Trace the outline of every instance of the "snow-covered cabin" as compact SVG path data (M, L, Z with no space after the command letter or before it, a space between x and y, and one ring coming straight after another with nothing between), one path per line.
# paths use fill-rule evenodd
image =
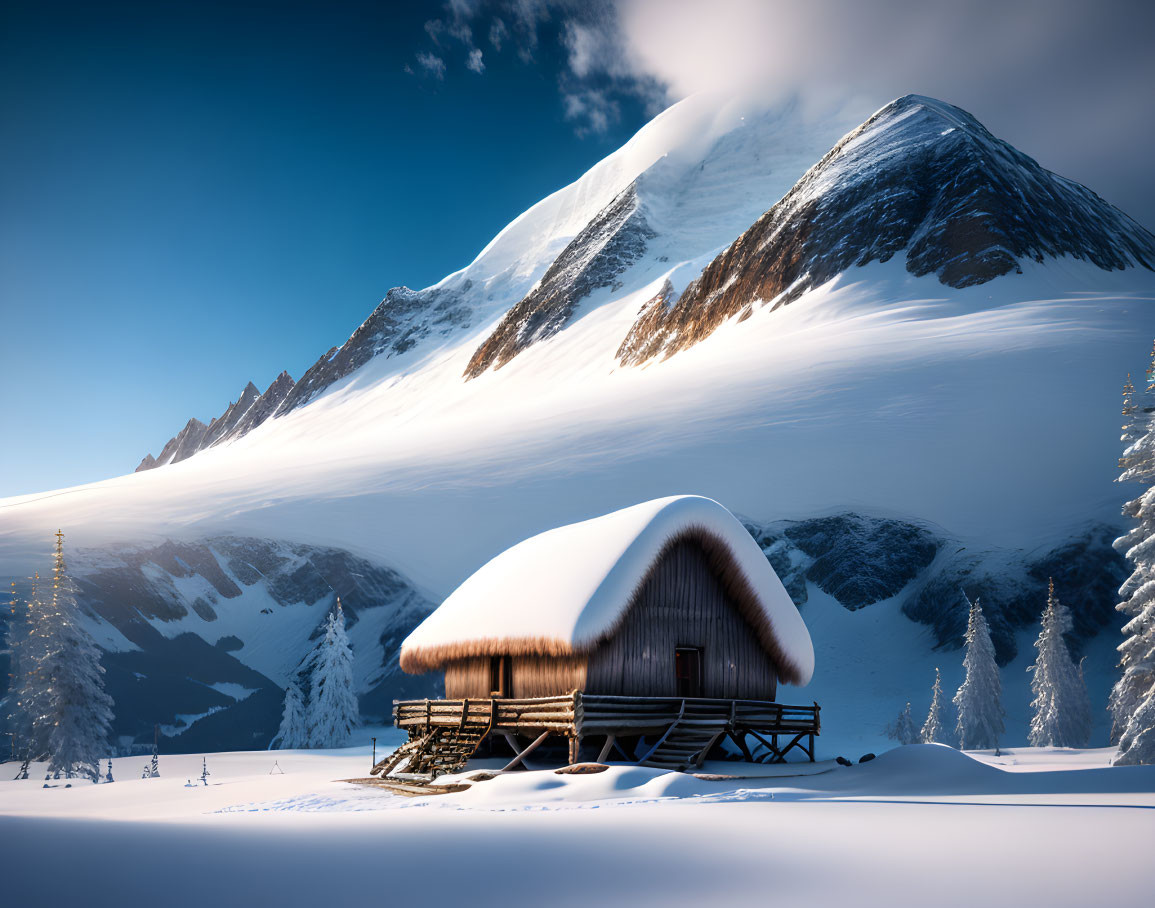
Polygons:
M700 496L678 496L655 500L536 535L499 554L470 577L402 643L400 667L409 674L444 669L447 698L532 698L557 696L579 691L584 694L774 701L779 681L797 685L808 683L814 668L813 645L801 616L765 556L742 524L721 504Z

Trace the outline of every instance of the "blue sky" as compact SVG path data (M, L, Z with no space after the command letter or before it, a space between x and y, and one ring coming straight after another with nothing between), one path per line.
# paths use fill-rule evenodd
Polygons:
M1150 227L1155 227L1155 92L1155 5L1141 0L918 0L811 0L438 0L409 3L259 0L95 3L7 0L0 1L0 411L6 443L0 446L0 496L57 488L129 472L194 416L206 420L220 413L250 379L263 388L284 368L297 378L323 351L344 341L392 285L426 286L464 265L511 219L618 147L660 107L697 90L738 89L869 112L907 91L934 95L969 109L992 130L1060 174L1079 180Z
M500 53L486 42L483 74L468 70L459 47L444 53L445 75L428 72L415 57L440 51L423 26L442 12L441 4L354 4L210 3L121 5L40 3L4 8L0 42L0 315L1 411L8 441L0 450L0 496L48 489L130 472L146 452L154 453L191 416L217 416L250 379L263 388L284 368L297 378L326 348L343 342L392 285L426 286L465 264L513 217L603 157L645 122L642 102L619 104L617 119L599 132L567 116L559 79L558 46L545 35L528 63L509 42Z

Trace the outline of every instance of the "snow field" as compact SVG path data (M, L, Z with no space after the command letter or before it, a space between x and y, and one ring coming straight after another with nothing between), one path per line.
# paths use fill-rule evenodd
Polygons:
M43 790L38 782L0 782L0 873L15 904L119 905L150 900L174 906L355 904L372 899L387 903L509 905L509 891L483 882L515 873L519 884L558 905L588 904L593 891L607 904L751 904L799 898L816 905L1144 905L1149 888L1147 853L1155 807L1155 767L1107 768L1108 751L1016 750L997 758L917 745L885 753L870 763L805 775L706 782L681 774L618 765L594 776L558 775L548 771L510 773L457 794L413 800L332 780L366 772L370 757L365 746L341 751L209 754L210 785L185 788L184 776L199 776L201 756L161 757L161 780L129 780L138 757L114 761L115 785ZM68 853L68 874L43 873L44 854ZM266 774L275 758L285 775Z

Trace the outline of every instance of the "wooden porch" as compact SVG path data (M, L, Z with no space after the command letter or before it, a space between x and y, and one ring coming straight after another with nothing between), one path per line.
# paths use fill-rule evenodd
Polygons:
M611 760L676 770L700 766L712 748L728 736L750 762L784 762L787 754L797 748L814 761L814 737L820 733L820 706L789 706L772 701L590 695L577 691L564 696L523 699L508 698L394 701L394 724L409 731L409 741L373 769L375 775L424 780L461 769L484 741L505 740L514 756L502 771L514 769L551 738L566 741L569 765L580 762L584 745L591 756L596 745L598 763Z

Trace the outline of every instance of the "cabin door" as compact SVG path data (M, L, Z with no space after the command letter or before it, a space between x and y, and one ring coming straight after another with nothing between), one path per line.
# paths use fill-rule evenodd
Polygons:
M512 694L512 660L510 656L491 656L491 683L490 688L491 696L501 698L510 698Z
M678 646L675 651L675 667L677 696L685 698L696 698L702 696L702 649L697 647L684 647Z

